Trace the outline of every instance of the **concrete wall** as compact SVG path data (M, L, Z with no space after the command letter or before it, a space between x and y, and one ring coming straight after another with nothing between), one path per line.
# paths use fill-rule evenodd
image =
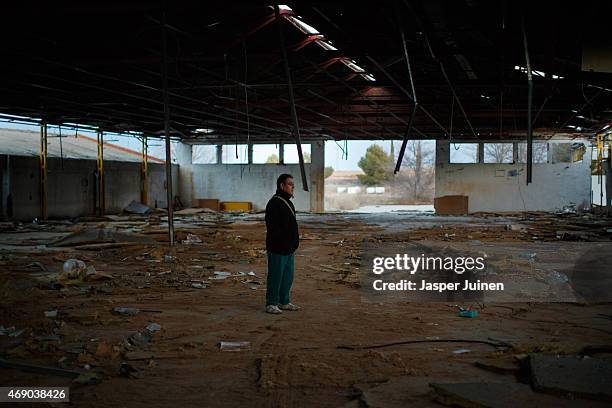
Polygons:
M289 164L285 165L275 164L191 164L192 150L190 145L178 144L176 150L176 155L179 166L180 197L185 206L196 206L198 199L208 198L223 201L251 201L255 210L263 210L276 189L276 180L281 173L288 173L294 175L295 191L293 201L297 211L323 211L324 181L324 142L312 143L311 152L312 163L305 163L305 169L309 192L303 190L299 164Z
M48 158L48 218L74 217L94 214L95 184L94 172L96 165L95 160L64 159L62 164L59 158ZM2 201L0 205L1 214L6 216L8 190L11 194L13 205L13 219L28 221L40 216L40 199L39 166L37 157L9 156L2 155L0 159L0 177L2 181ZM140 163L128 162L105 161L105 193L107 213L118 213L133 200L140 201L141 182ZM148 206L166 207L165 168L163 164L149 164L149 199ZM178 166L173 165L173 185L178 186Z
M324 212L324 193L325 179L324 175L325 161L325 156L324 141L318 141L311 144L311 159L310 174L311 178L310 191L310 210L314 212Z
M469 212L553 211L571 206L578 209L590 207L591 182L589 153L585 153L583 161L574 163L545 163L533 165L533 183L526 185L526 164L496 164L482 163L482 154L478 164L449 164L449 150L450 146L448 141L436 141L435 197L450 195L467 195L469 199ZM568 142L568 140L550 141L549 143Z
M248 165L222 164L196 164L188 167L181 164L181 199L185 205L196 205L198 198L213 198L222 201L249 201L253 203L254 209L264 209L268 201L276 189L276 180L281 173L288 173L294 175L295 191L293 201L297 211L310 211L310 196L308 192L303 191L299 165L252 164ZM311 184L310 177L310 164L306 164L307 183Z

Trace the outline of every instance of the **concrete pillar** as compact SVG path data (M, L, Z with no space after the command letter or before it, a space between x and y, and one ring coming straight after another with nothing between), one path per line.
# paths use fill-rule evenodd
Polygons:
M253 145L251 142L247 147L247 162L250 164L254 163L253 162Z
M10 155L3 156L2 171L0 171L2 175L2 190L0 207L2 210L2 215L4 219L8 219L12 217L12 212L9 208L10 182Z
M317 141L312 143L311 144L311 153L310 176L311 183L310 192L310 210L313 212L324 212L324 185L325 179L324 175L325 163L325 158L324 141Z
M439 168L444 168L446 164L450 162L450 151L451 145L449 141L445 140L436 140L436 150L435 154L436 168L441 167Z
M217 154L217 164L222 164L223 153L222 149L222 145L218 145L216 146L217 150L216 152Z
M188 207L195 205L194 201L193 192L194 191L193 184L192 150L193 146L191 144L177 143L175 148L177 162L179 166L178 175L178 183L177 190L175 194L179 196L183 205Z
M439 197L440 195L438 191L440 184L441 177L450 160L450 148L453 148L448 140L436 140L435 162L434 175L434 197Z
M278 144L279 148L279 164L283 165L284 163L284 142L283 144L282 142Z
M612 205L612 157L609 157L608 160L603 163L605 189L607 212L608 216L610 214L611 210L610 206Z

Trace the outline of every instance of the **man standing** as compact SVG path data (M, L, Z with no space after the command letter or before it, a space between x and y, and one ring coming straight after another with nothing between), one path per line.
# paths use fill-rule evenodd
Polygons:
M294 188L293 177L289 174L281 174L277 180L277 189L275 195L267 202L265 218L267 231L266 238L266 243L268 266L266 300L266 313L281 314L283 310L296 311L300 308L290 302L290 294L294 273L294 253L299 245L299 235L294 205L290 200L293 196Z

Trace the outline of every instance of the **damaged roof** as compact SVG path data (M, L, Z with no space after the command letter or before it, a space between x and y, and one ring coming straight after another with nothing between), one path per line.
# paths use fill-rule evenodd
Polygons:
M61 145L59 134L48 133L47 141L48 157L53 158L97 160L97 139L81 134L63 134L61 138ZM21 156L33 156L38 157L40 154L40 133L35 131L0 128L0 155ZM143 153L106 142L104 144L104 159L108 161L142 162L142 154ZM162 164L166 161L148 155L148 161L151 163L158 163Z
M209 143L293 141L289 99L278 29L280 23L287 51L303 141L326 139L402 139L417 99L412 138L503 138L527 129L527 86L525 42L534 72L533 121L536 132L550 134L561 132L592 132L612 118L611 67L593 65L590 50L608 50L610 40L606 30L610 2L592 1L558 3L493 1L384 1L376 2L328 1L287 2L281 6L278 22L270 3L258 1L192 1L154 2L131 0L119 2L18 2L6 7L2 26L4 58L0 71L0 114L43 119L52 124L80 123L107 131L159 134L163 131L162 70L162 32L166 31L169 111L172 137ZM406 57L410 60L414 90L411 83Z

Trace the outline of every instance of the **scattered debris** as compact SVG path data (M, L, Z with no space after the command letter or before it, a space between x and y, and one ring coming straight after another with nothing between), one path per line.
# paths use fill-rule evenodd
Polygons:
M563 273L557 271L553 271L544 278L545 282L552 285L557 284L564 284L569 282L569 280L568 276Z
M164 359L174 359L182 365L193 358L202 359L211 334L226 333L222 338L258 338L250 347L257 354L266 353L265 340L284 332L287 321L280 326L263 321L239 335L230 321L216 324L213 331L203 334L201 321L173 325L172 335L161 336L178 311L195 307L218 320L228 315L226 295L243 295L237 301L242 309L260 295L252 292L265 287L265 271L261 216L235 217L234 226L222 219L226 214L203 213L198 215L174 219L182 235L179 242L200 240L207 245L179 246L169 252L165 246L118 248L98 253L74 251L84 246L34 249L32 254L0 254L0 268L9 272L8 279L37 277L31 301L22 313L30 313L23 323L13 311L26 304L16 296L14 301L10 300L2 323L26 327L25 331L0 326L0 351L6 358L27 355L53 367L73 369L104 367L106 375L117 375L121 360L143 373ZM348 223L319 227L304 224L304 247L296 255L296 263L309 289L302 294L311 301L321 294L327 295L352 316L360 316L373 329L389 330L390 337L354 336L346 324L338 331L337 344L351 344L332 351L336 344L296 342L295 349L320 349L307 354L311 360L304 366L291 347L285 354L289 363L273 373L299 391L311 386L312 378L337 381L350 398L360 398L350 388L354 381L368 380L367 391L390 379L407 378L406 385L418 376L439 372L440 356L447 355L452 365L448 378L461 381L495 377L481 370L508 375L518 374L519 364L512 357L535 349L556 352L576 351L585 344L582 340L596 344L583 348L582 355L595 355L612 352L605 337L596 337L610 321L610 310L605 304L587 308L580 305L546 305L540 308L527 303L503 306L489 302L485 314L474 320L456 319L457 308L432 305L425 310L418 305L381 305L379 311L351 303L351 291L337 286L338 278L359 265L361 238L366 233ZM577 274L562 263L547 263L556 253L530 241L533 234L550 243L561 228L547 218L527 213L516 215L527 228L504 227L509 221L506 217L476 227L446 224L433 220L436 228L408 227L404 233L396 225L397 237L406 241L437 241L441 245L488 252L509 247L503 259L544 281L562 283ZM114 279L105 283L74 286L53 283L54 292L39 290L50 287L49 280L42 281L39 276L53 275L57 282L57 270L67 258L79 259L111 274L95 271L103 279ZM142 233L160 242L167 242L166 217L155 214L148 216L114 216L92 221L97 225L116 226L121 231ZM41 223L32 237L19 231L12 240L28 247L45 243L57 236L88 226L62 225L55 231L46 223ZM408 365L409 373L392 360L369 359L369 350L386 355L419 356ZM410 320L389 329L385 322L373 320L380 311L384 314L400 312ZM358 350L349 354L360 357L354 375L342 365L333 366L344 358L342 349ZM198 374L209 375L229 355L219 352ZM517 336L512 340L488 338L489 342L480 342L478 333L489 333L504 337L511 333ZM58 309L57 314L63 321L45 321L40 311ZM479 327L469 335L477 340L462 340L459 330L475 324ZM396 235L383 232L375 232L374 244L383 244ZM167 319L144 315L146 307L163 309ZM547 330L523 330L540 319L547 319ZM242 350L250 355L249 347L232 347L232 342L222 342L218 350ZM605 234L610 222L597 221L597 227L580 227ZM0 298L6 294L31 295L23 291L10 291L3 281L0 285ZM92 243L100 249L114 248L112 242ZM576 338L578 323L583 323L584 337ZM563 406L564 398L542 394L561 403L548 406ZM534 253L539 264L531 268L528 263ZM94 275L86 272L83 282L95 280ZM328 215L314 216L303 214L303 218L323 219ZM500 376L501 381L514 384L514 378ZM22 345L9 350L7 344L17 341ZM114 289L114 296L100 296L106 290ZM512 321L511 328L500 325L501 321ZM94 373L92 379L82 379L86 383L101 378ZM426 381L441 381L440 377L432 375ZM453 323L453 328L443 328L445 321ZM164 327L152 324L153 320L164 322ZM45 272L34 260L50 268ZM461 299L467 308L472 300ZM376 342L399 340L385 345ZM100 335L107 340L89 339ZM131 303L133 307L113 307ZM505 276L500 265L499 278ZM474 302L478 312L485 312ZM313 311L315 319L322 313Z
M146 214L150 212L151 208L141 203L134 200L130 202L130 204L122 210L126 213L139 214Z
M242 284L250 284L261 285L263 284L259 281L246 279L241 281Z
M141 312L138 308L124 307L114 307L112 310L113 313L118 314L124 315L128 315L132 316L137 314Z
M231 273L227 272L220 271L216 271L215 270L214 275L211 279L216 280L223 280L231 276Z
M69 259L64 262L62 267L62 271L59 276L59 280L63 282L76 280L80 281L84 280L84 279L87 274L87 265L83 261L75 259Z
M6 327L0 325L0 336L17 337L21 335L25 330L25 329L18 330L13 326L4 328Z
M58 310L53 310L49 311L45 311L44 313L45 317L50 318L56 318L58 315Z
M78 246L84 249L106 248L105 246L97 247L91 245L102 244L141 244L156 245L157 241L149 237L126 232L118 232L116 228L97 228L95 229L85 229L68 235L50 243L49 246L54 247L59 247Z
M182 241L183 244L188 245L198 244L203 242L201 238L194 234L190 233L188 233L186 238Z
M459 308L458 316L463 317L470 318L474 318L478 316L478 311L476 310L469 309Z
M162 326L157 323L150 323L150 324L146 326L145 330L146 330L150 333L154 333L161 330Z
M220 341L219 346L220 350L225 351L239 351L250 348L250 342L248 341Z
M144 347L148 346L152 339L150 334L146 332L142 331L144 332L137 332L133 334L128 337L128 342L132 345L138 347Z
M120 365L119 370L119 376L123 377L132 378L142 378L142 373L138 370L128 363L124 362L123 361Z
M102 341L97 343L95 353L94 353L96 357L100 357L103 358L108 357L114 354L113 346L111 344L104 341Z
M128 337L128 342L132 345L138 347L145 347L149 345L152 340L153 334L161 330L161 325L155 323L151 323L145 327L142 331L134 333Z
M569 241L574 239L571 238L575 238L575 234L574 236L566 231L556 231L555 235L558 240L565 240Z
M526 259L530 261L535 261L537 256L537 253L523 252L525 253L520 253L517 255L519 258Z
M527 230L527 226L521 224L517 224L513 223L511 224L507 224L506 226L506 230L511 231L525 231Z
M208 208L187 208L174 212L174 215L179 215L177 216L186 215L192 215L204 213L216 213L215 211Z

